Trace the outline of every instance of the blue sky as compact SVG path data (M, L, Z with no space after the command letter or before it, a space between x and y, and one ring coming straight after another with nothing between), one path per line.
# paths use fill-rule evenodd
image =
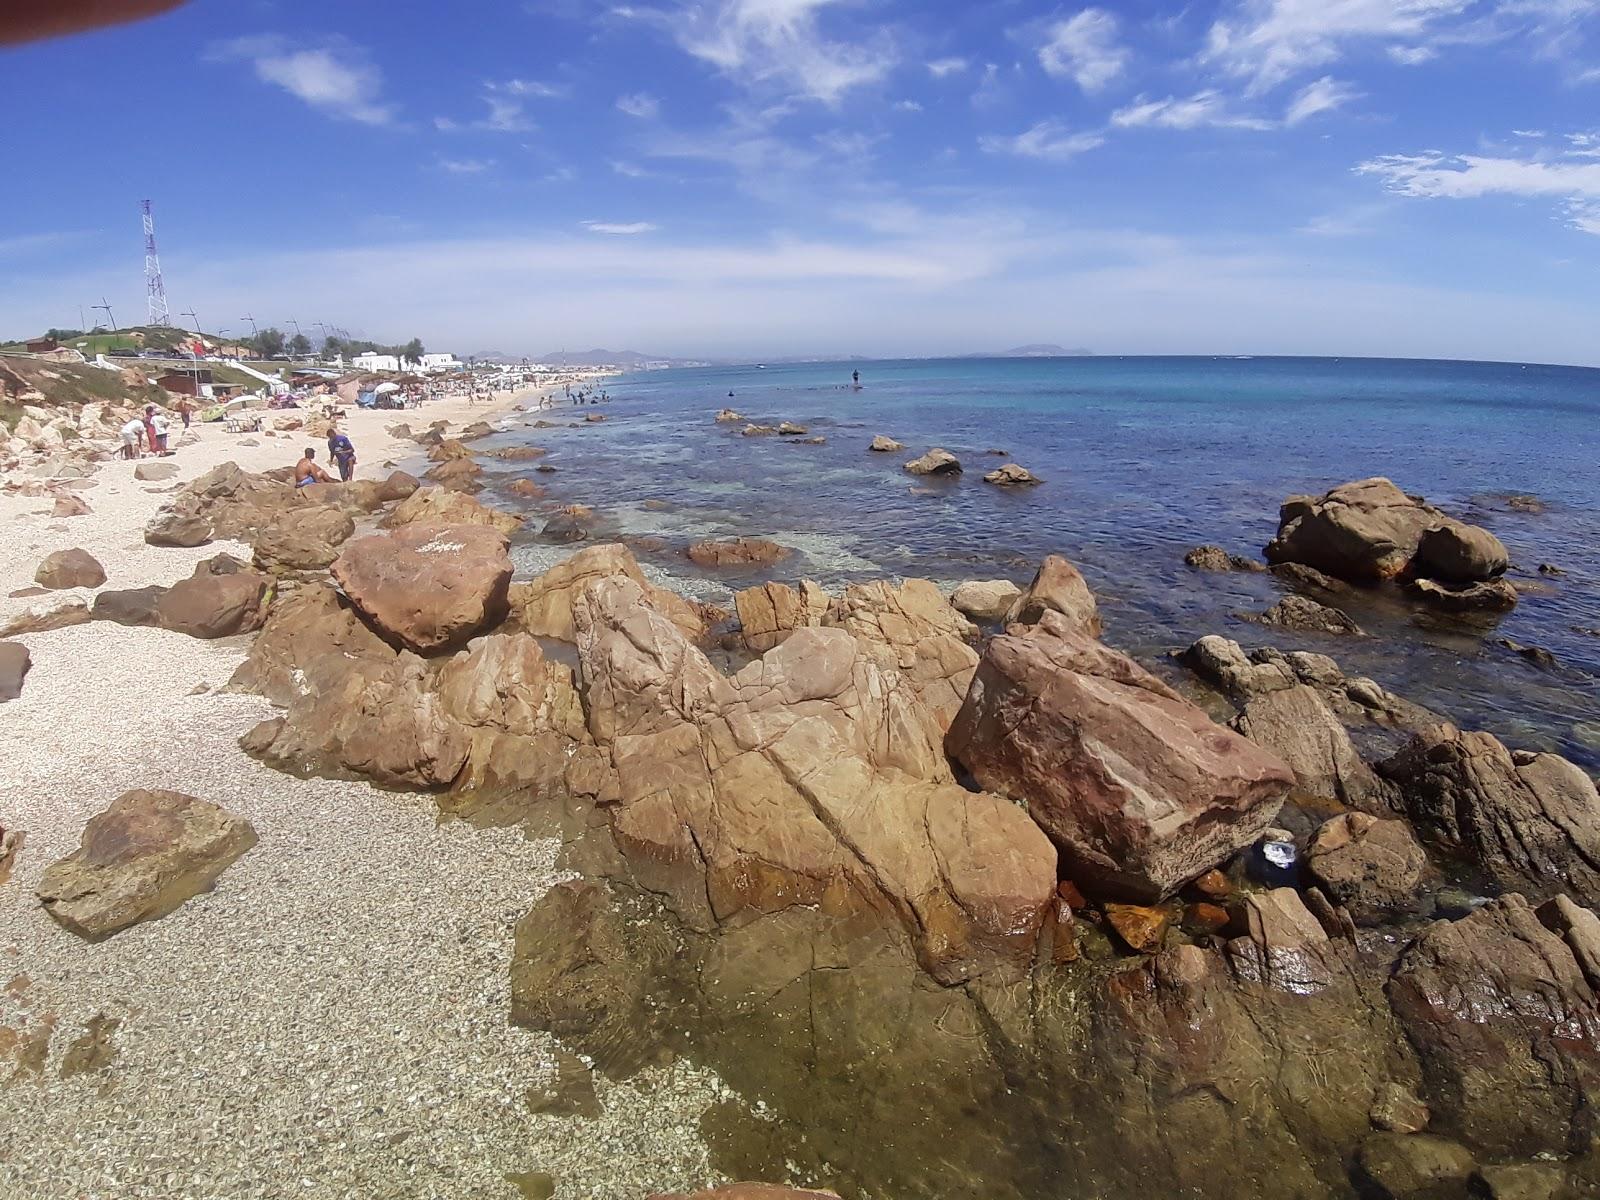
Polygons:
M1300 353L1404 355L1600 363L1600 0L1227 0L1189 4L904 3L893 0L716 0L613 4L561 0L453 5L200 0L156 21L0 52L7 178L0 190L0 334L71 324L104 294L124 324L144 311L138 201L153 199L172 310L197 310L207 328L323 321L383 340L421 336L431 349L532 351L600 345L676 355L942 354L1048 341L1110 353Z

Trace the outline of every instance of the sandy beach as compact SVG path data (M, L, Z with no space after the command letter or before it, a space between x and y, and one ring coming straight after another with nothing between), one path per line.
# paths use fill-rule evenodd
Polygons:
M531 1114L523 1094L551 1074L552 1039L507 1025L507 975L513 925L556 879L555 843L440 821L430 800L353 783L294 779L247 758L236 738L270 711L260 698L217 693L246 653L246 637L208 643L168 631L99 622L24 636L34 661L22 697L0 708L7 760L0 772L0 823L25 834L12 877L0 887L0 1155L0 1195L38 1197L507 1197L524 1194L508 1176L550 1173L560 1197L632 1197L704 1180L708 1170L695 1119L719 1091L715 1080L681 1065L618 1086L596 1079L603 1111L596 1119ZM45 866L75 848L84 822L127 788L174 788L218 803L252 822L261 840L205 895L97 945L80 941L48 917L33 895ZM49 551L80 546L105 564L108 588L173 583L219 551L249 557L248 546L223 541L189 550L145 546L143 524L176 486L230 460L251 471L285 466L314 438L231 434L213 424L171 458L178 477L158 484L133 480L134 463L106 462L83 491L91 514L55 520L47 498L4 495L0 510L12 535L0 550L0 593L30 588L37 562ZM530 393L487 404L445 400L411 412L355 412L342 424L361 454L357 478L378 477L417 449L386 434L387 425L490 420L531 399ZM89 1028L101 1030L95 1069L79 1073ZM0 600L0 621L40 598Z

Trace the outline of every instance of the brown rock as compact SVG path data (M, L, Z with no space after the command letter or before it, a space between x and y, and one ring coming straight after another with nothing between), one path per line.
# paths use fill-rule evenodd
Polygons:
M382 630L410 649L422 654L458 645L504 618L512 569L505 536L487 525L409 525L388 534L357 538L347 542L330 570L352 602Z
M190 547L202 545L211 540L213 533L213 527L210 521L196 512L184 510L169 505L158 511L146 525L143 536L146 543L155 546Z
M1038 484L1043 481L1026 469L1015 463L1007 463L985 474L983 478L986 483L1002 486L1022 486Z
M37 893L49 914L71 932L91 940L106 937L136 922L163 917L197 894L210 888L225 869L256 842L256 835L249 823L210 803L177 792L136 790L125 793L86 824L78 850L46 868Z
M379 498L382 503L393 503L405 500L419 489L419 482L411 475L403 471L395 470L380 485Z
M0 628L0 638L8 638L23 634L43 632L85 623L91 619L90 609L84 600L74 597L68 598L54 597L27 606L7 620Z
M1389 1081L1379 1087L1369 1111L1369 1119L1375 1128L1395 1133L1408 1134L1421 1132L1427 1128L1431 1115L1428 1108L1409 1087Z
M1162 897L1255 840L1270 825L1293 778L1287 766L1242 737L1218 725L1132 661L1081 634L1060 613L1046 612L1038 625L993 639L945 741L948 753L967 768L981 786L1022 801L1063 852L1067 872L1077 882L1110 897L1148 902Z
M159 624L158 604L167 589L154 585L141 588L100 591L95 597L92 614L95 620L108 620L128 626L147 626Z
M549 454L548 449L532 446L513 446L490 451L491 456L506 461L514 462L535 460Z
M809 432L805 426L800 425L787 421L780 423L777 429L778 434L782 436L803 436Z
M463 492L474 492L480 489L479 477L483 474L483 468L470 458L453 458L437 464L424 473L424 478L441 487Z
M1045 558L1030 585L1010 608L1003 621L1008 626L1016 624L1030 625L1038 623L1045 612L1053 611L1064 617L1069 627L1091 638L1099 638L1102 628L1094 595L1075 566L1062 556L1050 555Z
M1102 906L1107 922L1129 948L1139 953L1156 954L1162 949L1171 921L1171 913L1164 908L1115 903L1107 903Z
M1362 631L1355 621L1342 611L1298 594L1290 594L1261 614L1246 615L1246 619L1264 625L1297 631L1336 635L1362 636Z
M63 518L87 515L92 511L91 507L79 496L73 493L64 493L56 495L51 516L55 518Z
M1425 855L1404 821L1379 819L1364 813L1347 813L1333 818L1319 828L1307 853L1307 867L1312 877L1334 903L1345 906L1358 922L1375 923L1404 910L1413 899L1427 864Z
M1190 882L1190 886L1199 894L1213 900L1224 900L1232 896L1236 890L1232 882L1221 870L1214 868L1205 872Z
M656 610L662 613L692 641L701 640L708 630L707 613L667 589L655 587L646 580L631 552L624 545L608 543L585 548L532 581L514 583L510 590L511 611L518 625L534 635L570 642L577 640L572 610L585 589L596 580L612 576L625 576L640 587Z
M472 454L471 450L458 439L452 438L444 438L429 448L426 456L430 462L439 463L470 458Z
M1267 569L1263 565L1245 557L1228 553L1223 547L1208 544L1193 548L1184 555L1184 564L1194 569L1217 572L1261 572Z
M888 453L901 451L905 448L902 443L884 435L875 435L869 446L869 450L876 452Z
M491 508L464 494L440 487L419 487L396 507L384 523L386 527L396 529L414 524L437 525L477 524L487 526L507 535L515 532L522 524L522 517Z
M1401 806L1421 836L1438 847L1471 858L1502 887L1521 889L1540 898L1565 890L1589 904L1600 903L1600 795L1588 775L1560 755L1511 752L1488 732L1462 732L1447 723L1421 730L1401 751L1378 765L1378 772L1398 786Z
M276 573L317 570L328 567L337 556L339 546L353 535L355 528L353 519L339 508L323 505L313 505L285 512L259 533L254 544L254 558L256 565L267 571Z
M0 702L15 700L20 696L25 678L31 667L31 656L27 646L18 642L5 640L0 642Z
M716 422L725 423L737 422L746 420L745 416L730 408L725 407L718 412L714 419Z
M1399 577L1412 562L1424 534L1433 527L1449 523L1451 519L1416 496L1408 496L1387 479L1373 478L1340 485L1321 497L1293 496L1281 507L1279 533L1264 550L1269 563L1299 562L1351 582L1374 582Z
M51 552L40 563L35 575L36 582L48 589L97 588L106 581L106 575L103 566L86 551L79 548Z
M268 577L253 571L214 572L203 562L191 577L181 581L162 593L155 603L156 621L161 627L201 639L215 639L252 631L262 624L272 584Z
M1508 581L1501 579L1462 585L1450 585L1426 578L1412 578L1405 582L1404 587L1407 594L1439 610L1450 613L1502 613L1514 608L1518 600L1518 590Z
M153 481L157 482L172 479L178 474L178 467L176 463L157 461L145 461L137 464L134 469L133 476L136 480L149 482Z
M1008 580L989 581L966 581L956 587L950 599L950 605L969 619L990 623L999 623L1022 594L1022 590Z
M1228 925L1230 919L1227 910L1221 906L1210 902L1197 902L1186 907L1183 918L1183 929L1192 935L1199 937L1218 933Z
M1456 521L1446 521L1426 531L1421 538L1411 566L1414 573L1449 583L1465 584L1485 581L1503 575L1509 564L1508 552L1498 538L1488 530Z
M1359 757L1342 722L1336 717L1318 691L1306 684L1297 684L1252 697L1232 724L1239 732L1284 761L1295 773L1297 790L1305 796L1337 800L1354 808L1385 809L1394 791Z
M520 478L512 482L509 488L510 493L521 498L530 499L543 498L547 493L547 489L530 480Z
M1458 1143L1426 1134L1378 1133L1362 1144L1357 1156L1357 1176L1372 1191L1368 1193L1393 1200L1421 1200L1440 1195L1440 1187L1464 1185L1474 1172L1475 1164L1472 1154Z
M911 474L920 475L954 476L962 473L962 467L958 459L948 451L941 448L934 448L922 456L911 460L903 464L903 469Z
M993 971L1012 976L1026 969L1055 886L1054 854L1045 838L1019 809L998 797L969 793L953 783L932 723L897 674L886 674L862 644L841 629L803 628L736 676L722 677L630 580L612 577L588 586L575 611L590 733L613 761L621 799L613 811L613 837L645 886L663 893L689 919L705 923L825 901L832 911L874 913L907 931L925 968L946 984Z
M821 625L828 611L831 598L811 580L802 580L797 589L781 583L768 583L741 590L734 595L735 606L741 626L741 637L748 650L760 654L779 644L798 628Z
M688 547L686 554L697 565L708 568L741 567L756 565L770 565L784 559L792 553L790 549L764 539L740 537L726 540L697 542Z
M839 626L870 648L882 665L896 670L907 680L916 696L933 715L942 735L964 702L979 656L966 639L975 636L977 630L946 601L933 582L913 579L895 587L884 581L849 586L823 623Z
M726 1185L690 1194L680 1193L660 1193L650 1196L646 1200L840 1200L835 1192L805 1190L779 1185L743 1182Z

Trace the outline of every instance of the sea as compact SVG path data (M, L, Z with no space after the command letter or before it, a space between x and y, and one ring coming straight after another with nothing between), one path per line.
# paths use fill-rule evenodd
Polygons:
M1025 586L1044 554L1063 554L1078 566L1100 599L1107 642L1157 666L1204 634L1320 652L1466 728L1488 729L1514 748L1555 751L1600 772L1600 489L1593 474L1600 435L1600 370L1529 364L1364 359L1357 358L1101 357L849 361L648 372L602 380L605 403L575 406L559 393L549 411L516 413L486 446L536 443L549 456L488 477L487 501L513 509L529 507L505 489L523 475L548 488L514 553L527 573L571 551L542 542L540 512L562 503L593 507L592 539L624 539L655 578L714 602L761 578L812 578L832 590L869 578L1010 579ZM1244 619L1271 606L1287 589L1271 574L1203 573L1184 566L1184 552L1204 542L1259 559L1285 498L1380 475L1458 517L1491 529L1509 548L1522 602L1502 618L1477 622L1440 619L1379 588L1340 601L1367 636L1341 637L1274 631ZM692 540L741 536L767 537L795 551L778 565L740 573L700 571L682 553ZM901 464L934 446L952 451L965 467L958 479L912 477ZM713 420L725 406L760 424L796 423L823 440L740 434L744 424ZM1034 487L1006 489L983 483L984 473L1014 460L1044 480ZM877 433L905 444L902 454L868 451ZM1515 648L1547 649L1556 665L1537 665Z

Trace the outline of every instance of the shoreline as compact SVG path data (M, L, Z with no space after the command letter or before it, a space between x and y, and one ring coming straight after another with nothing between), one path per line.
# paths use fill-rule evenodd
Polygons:
M319 778L295 779L244 755L236 739L272 710L263 698L222 692L254 635L207 642L166 630L100 622L17 636L34 658L22 696L0 707L10 753L0 773L0 824L25 836L0 895L0 1122L10 1134L0 1152L0 1192L41 1197L277 1196L314 1178L313 1196L512 1195L511 1174L553 1172L564 1194L635 1200L653 1191L704 1185L711 1171L696 1119L724 1091L711 1074L680 1063L619 1085L595 1076L602 1112L594 1118L534 1114L522 1098L555 1070L554 1039L508 1023L512 926L564 874L554 867L559 841L441 818L432 797ZM161 920L142 922L97 945L82 942L50 919L33 894L46 865L76 848L84 822L128 788L173 788L220 804L254 824L260 839L215 885ZM157 485L133 480L133 462L105 462L79 493L93 508L87 516L51 518L49 497L0 494L12 535L0 557L0 622L32 604L93 597L88 589L17 598L46 552L82 546L106 566L108 589L173 583L219 552L249 559L249 546L221 539L190 549L145 546L143 525L179 485L228 460L255 472L295 461L301 433L233 435L214 424L168 459L179 474ZM474 404L452 398L409 411L358 411L340 425L358 446L357 478L381 478L416 446L384 432L393 423L498 421L545 387ZM102 1069L74 1076L70 1064L95 1027L106 1031Z

